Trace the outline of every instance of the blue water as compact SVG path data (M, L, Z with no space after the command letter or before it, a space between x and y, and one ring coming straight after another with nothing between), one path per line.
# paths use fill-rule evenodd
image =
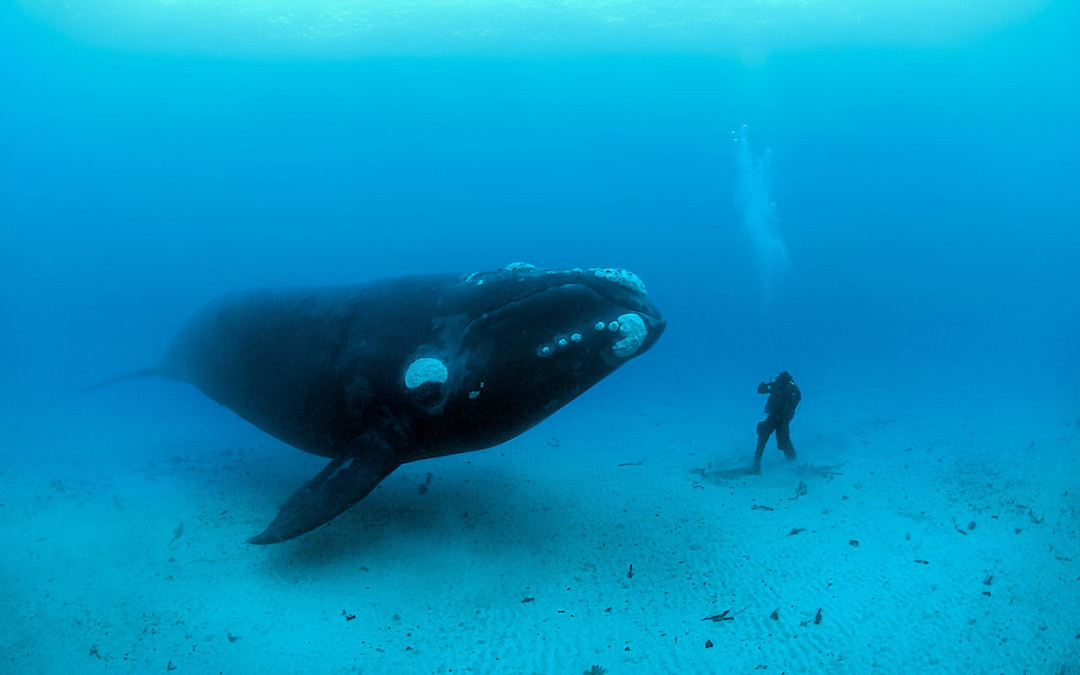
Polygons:
M758 414L757 382L789 369L803 386L804 413L836 403L900 414L1029 414L1064 428L1080 423L1080 130L1080 18L1074 2L1026 3L1015 17L948 35L949 16L934 18L943 34L906 40L881 22L834 36L772 33L761 51L729 50L702 31L662 39L612 24L590 41L588 31L523 48L511 38L472 49L448 39L432 49L395 49L391 38L368 50L341 49L341 35L323 47L226 44L219 33L156 43L169 29L125 41L122 28L74 30L73 21L8 3L0 12L0 386L8 429L37 428L60 406L87 406L77 392L97 380L155 363L186 316L221 293L244 288L353 283L403 274L494 269L519 260L550 268L625 267L640 275L669 321L661 343L610 378L639 405L746 406ZM128 389L114 397L168 396L167 390ZM575 17L552 17L552 34Z
M188 311L232 288L351 282L415 272L486 269L522 259L548 267L621 266L639 273L671 320L663 345L634 368L640 376L660 374L674 389L702 361L724 373L715 386L739 388L783 367L830 388L865 376L942 387L961 379L1000 398L1078 405L1080 318L1076 173L1079 59L1066 29L1077 18L1069 3L1055 3L1013 23L930 47L860 44L777 51L761 63L705 53L584 50L542 53L338 58L191 55L89 45L13 9L5 11L2 73L3 301L8 317L1 362L9 392L48 392L153 360Z

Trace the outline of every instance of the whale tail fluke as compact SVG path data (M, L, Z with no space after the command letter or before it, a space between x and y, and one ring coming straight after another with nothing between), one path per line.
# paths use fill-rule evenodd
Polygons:
M164 376L164 370L160 365L155 367L147 368L112 377L96 383L87 387L82 390L84 394L98 389L102 387L130 380L155 376Z

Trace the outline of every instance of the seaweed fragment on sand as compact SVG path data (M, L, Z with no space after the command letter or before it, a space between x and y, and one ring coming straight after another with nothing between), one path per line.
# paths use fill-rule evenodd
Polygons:
M801 476L822 477L831 480L836 477L844 475L839 469L850 463L845 461L839 464L833 465L818 465L816 466L811 463L806 463L799 465L796 469L797 473Z
M726 621L733 621L735 616L731 615L731 610L724 610L722 613L709 616L700 620L703 621L711 621L715 622Z
M806 495L808 492L808 487L805 482L800 480L798 484L796 489L796 493L794 497L788 498L790 500L796 500L802 496Z
M180 539L184 532L184 524L181 520L178 525L174 530L173 535L171 539L167 545L167 548L172 546L176 541Z

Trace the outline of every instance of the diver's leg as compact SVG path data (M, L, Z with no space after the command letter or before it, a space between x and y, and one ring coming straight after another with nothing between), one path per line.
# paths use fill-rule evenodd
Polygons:
M761 471L761 460L767 441L773 430L772 426L770 423L771 417L758 423L757 428L758 437L754 460L750 470L752 473L759 474Z
M790 438L789 421L784 421L777 425L776 431L777 439L777 447L784 452L787 459L792 460L796 459L796 453Z

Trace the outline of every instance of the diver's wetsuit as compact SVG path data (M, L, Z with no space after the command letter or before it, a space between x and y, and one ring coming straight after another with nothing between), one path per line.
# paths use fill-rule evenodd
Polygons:
M767 418L757 424L758 439L752 471L759 472L761 459L766 444L770 435L775 431L778 449L783 451L788 459L795 459L796 454L790 438L789 424L801 399L801 393L790 374L785 371L780 373L773 382L759 384L758 393L769 394L765 407Z

